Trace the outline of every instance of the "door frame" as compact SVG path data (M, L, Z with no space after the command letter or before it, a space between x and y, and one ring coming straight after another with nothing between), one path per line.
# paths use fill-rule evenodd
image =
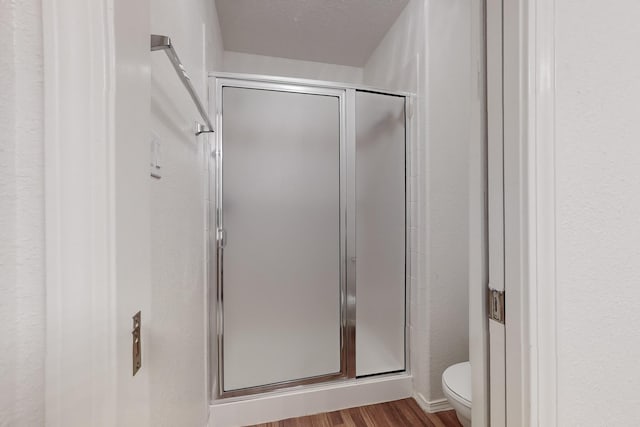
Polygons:
M113 83L112 61L91 65L97 58L109 59L107 42L113 44L113 37L104 26L110 22L105 13L107 1L82 2L42 1L44 70L44 192L46 321L45 384L45 425L61 426L70 420L83 425L117 425L117 359L114 327L117 318L113 296L116 292L112 254L103 253L104 247L113 247L114 224L108 212L113 209L113 204L105 189L113 185L111 154L113 142L108 136L112 134L114 126L108 110L114 107L107 91ZM85 219L75 227L69 227L65 220L79 211L87 213ZM86 24L86 37L78 37L79 23ZM96 356L90 362L78 360L78 355L87 354ZM81 233L92 230L92 240L81 239ZM79 393L65 392L71 383ZM102 136L91 141L85 138L90 134ZM83 86L83 92L69 90Z
M556 427L557 423L556 298L555 239L555 0L512 0L504 2L504 97L505 179L506 319L506 349L507 425Z
M486 0L486 64L487 76L486 80L487 130L487 233L488 268L487 295L483 301L490 301L492 291L507 294L506 278L507 260L505 225L507 217L505 197L505 131L504 74L504 0ZM504 319L499 320L488 318L488 418L490 427L506 427L507 398L506 381L506 323ZM488 307L486 312L490 313L492 309Z
M71 1L53 0L42 2L44 86L45 260L46 288L45 421L46 426L85 425L100 426L123 425L148 425L150 399L146 320L150 311L150 259L148 170L139 166L148 164L147 133L150 125L149 100L149 48L148 3L121 0ZM142 310L142 369L132 376L132 315Z
M349 183L353 181L353 177L347 174L354 169L347 163L350 157L348 152L354 148L349 146L352 142L347 139L347 108L346 101L347 95L344 89L296 85L287 83L221 78L215 80L215 100L216 122L214 161L215 166L212 172L215 176L214 199L215 206L210 222L213 236L210 240L210 254L216 259L215 278L215 297L216 326L218 389L218 396L224 398L263 393L283 388L325 382L348 377L348 366L353 366L355 355L353 348L355 341L352 326L346 324L355 306L355 282L348 273L349 267L347 263L347 248L354 248L354 242L349 239L355 236L348 232L348 218L352 218L355 213L355 208L349 201L347 196ZM224 347L223 262L224 246L220 244L224 232L223 211L223 122L222 117L223 99L222 95L224 87L229 87L258 90L267 90L292 93L336 97L339 102L339 144L340 158L339 163L340 176L339 203L340 231L340 368L339 372L323 374L318 376L288 380L276 383L254 386L238 390L224 391L224 364L223 353Z
M486 49L486 0L472 0L471 29L471 78L476 80L472 86L471 133L469 160L469 243L469 358L471 365L473 403L472 408L473 425L480 427L488 427L489 417L489 373L487 299L488 267L488 255L487 244L488 240L487 183L488 179L487 156L487 75L486 66L487 60Z
M557 423L556 296L555 253L555 18L555 0L515 0L505 2L503 14L503 36L506 41L503 54L505 145L505 244L509 249L505 264L510 267L505 278L506 298L506 425L555 427ZM487 342L483 332L476 331L478 337L471 336L471 355L476 354L482 367L473 366L474 403L478 402L475 390L486 391L483 377L488 379L487 354L476 349ZM474 406L473 423L482 426L489 425L488 413L489 401L480 394L482 409ZM472 318L477 322L486 322L485 298L480 307L472 308ZM482 198L480 186L471 185L472 203ZM477 294L472 273L471 295ZM477 266L471 272L481 273L481 269ZM475 225L476 231L481 229L481 225Z

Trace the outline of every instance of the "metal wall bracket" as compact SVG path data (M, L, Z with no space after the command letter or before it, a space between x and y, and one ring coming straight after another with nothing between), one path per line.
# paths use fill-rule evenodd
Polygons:
M502 324L505 324L505 292L492 289L488 289L488 316L490 320L496 321Z
M194 128L195 135L197 136L204 133L214 133L214 131L208 128L204 125L198 122L196 122Z
M152 52L161 50L165 52L177 74L194 103L206 125L197 124L201 127L196 129L196 135L207 132L214 132L214 128L208 116L206 109L198 96L195 89L192 84L191 80L179 58L169 37L162 35L158 35L152 34L150 37L150 49Z

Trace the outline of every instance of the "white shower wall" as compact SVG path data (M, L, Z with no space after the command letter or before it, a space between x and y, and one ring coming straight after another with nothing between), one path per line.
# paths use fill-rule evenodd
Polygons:
M426 89L427 96L426 127L426 168L428 172L426 198L428 224L426 253L428 254L426 274L428 293L428 322L430 334L429 354L430 360L430 400L441 398L441 374L451 364L469 360L469 301L468 297L469 211L469 145L471 141L471 109L472 85L480 84L471 67L471 19L471 3L467 0L433 0L428 2L427 20L428 66Z

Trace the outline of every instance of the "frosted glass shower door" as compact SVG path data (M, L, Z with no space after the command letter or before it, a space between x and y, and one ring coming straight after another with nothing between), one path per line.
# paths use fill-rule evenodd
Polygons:
M264 88L223 86L222 94L222 225L226 233L221 272L223 311L222 359L223 387L226 392L312 378L340 375L342 370L341 292L343 269L341 238L341 97L319 93L302 93L277 90L277 85L264 85Z
M356 308L356 375L361 376L405 370L405 264L406 230L405 217L405 97L360 91L356 91Z

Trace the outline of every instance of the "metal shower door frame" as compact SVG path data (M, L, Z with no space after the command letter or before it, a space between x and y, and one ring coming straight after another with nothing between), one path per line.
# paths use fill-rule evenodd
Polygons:
M356 381L355 358L356 316L355 217L356 108L355 103L356 92L361 91L405 97L405 213L410 213L408 196L410 192L419 193L416 176L421 173L417 159L418 149L416 112L418 101L417 95L409 92L394 91L358 84L265 75L221 72L209 73L210 89L214 92L210 99L210 106L215 114L216 133L212 137L211 155L214 159L209 162L209 191L210 197L208 213L209 232L207 281L209 288L206 305L209 313L207 333L208 350L215 332L216 348L214 352L208 351L210 401L230 398L243 399L259 393L291 390L291 388L304 389L308 386L321 383L341 384ZM223 302L222 285L223 273L222 269L223 251L218 251L218 239L222 237L218 232L218 214L221 210L222 191L222 91L223 86L241 87L335 96L340 98L340 150L341 222L346 224L346 228L341 228L341 245L346 244L346 249L341 249L341 371L335 375L331 375L291 381L229 392L223 390L222 330ZM410 254L417 249L419 237L415 229L410 229L407 217L405 232L405 369L401 372L382 373L374 376L381 378L407 374L412 372L412 349L410 323L414 316L408 298L414 291L413 279L409 280L410 270L417 279L416 283L424 279L413 262ZM215 184L210 183L215 176ZM417 211L410 214L417 215Z
M352 269L347 264L347 260L354 259L356 253L348 254L355 251L355 232L349 232L348 224L354 222L355 207L353 202L349 202L348 185L355 181L355 167L348 165L348 161L354 161L355 148L347 145L355 145L355 141L347 136L347 89L311 86L276 82L257 81L248 79L216 78L215 94L216 104L216 132L214 153L215 159L215 209L210 222L213 226L213 235L210 242L211 254L215 253L216 261L216 298L215 305L217 349L218 397L224 398L248 395L267 392L287 387L299 386L355 377L355 342L354 325L351 320L355 321L355 276L347 272ZM223 209L223 156L223 87L285 92L314 95L337 97L339 101L339 130L340 146L339 153L340 187L339 192L340 220L339 226L340 244L339 258L340 262L340 371L328 374L229 391L224 391L224 362L223 358L224 342L224 272L223 267L225 239Z

